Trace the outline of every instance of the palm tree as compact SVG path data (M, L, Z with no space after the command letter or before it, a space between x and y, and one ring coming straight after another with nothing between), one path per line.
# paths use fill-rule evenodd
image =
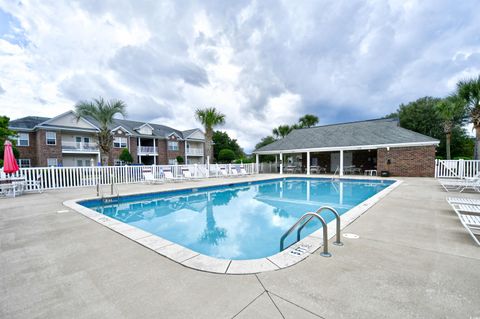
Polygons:
M467 107L470 114L471 121L476 132L476 139L475 148L474 159L480 159L480 74L477 78L473 78L469 80L465 80L457 82L457 93L459 97L463 99Z
M217 109L213 107L211 108L198 109L195 111L196 119L201 122L204 127L205 131L205 143L206 153L209 157L209 164L213 158L212 137L213 139L213 127L219 125L225 124L225 115L216 110Z
M299 119L299 126L302 128L308 128L314 126L319 122L319 118L316 116L311 114L307 114L305 115Z
M464 112L464 102L457 95L453 95L439 101L436 106L436 111L443 124L444 133L446 134L446 152L447 160L451 160L451 150L450 150L452 130L463 116Z
M287 136L292 130L293 128L288 125L281 125L272 130L273 136L274 134L277 139L279 138L283 138Z
M77 121L82 117L92 117L99 125L99 131L97 134L98 140L98 144L101 153L102 165L108 165L111 150L113 143L113 136L109 127L113 122L115 115L119 114L125 117L126 115L126 105L123 101L114 99L106 102L101 96L99 99L95 99L91 102L85 101L81 101L75 105L75 110Z

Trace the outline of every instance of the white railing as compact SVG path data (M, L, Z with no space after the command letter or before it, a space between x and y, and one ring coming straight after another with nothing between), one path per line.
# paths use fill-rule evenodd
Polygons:
M140 146L138 149L138 154L157 154L158 149L157 147L149 146Z
M480 160L435 160L435 178L461 178L459 179L468 178L479 177L480 173Z
M188 156L203 156L204 154L204 150L202 149L191 148L187 148L187 152L186 152Z
M61 146L62 144L62 151L91 152L98 152L99 148L97 143L78 142L70 141L62 141Z
M107 185L112 183L119 184L139 183L144 181L143 172L148 171L152 172L156 178L162 178L164 171L170 170L174 177L183 177L183 170L188 169L192 175L198 178L218 177L215 173L216 164L192 164L190 165L158 165L114 166L71 167L46 167L22 168L14 174L9 174L8 177L22 177L29 181L27 184L27 190L33 190L37 189L33 182L37 182L41 190L80 187L100 185ZM242 164L248 174L254 174L255 170L255 164ZM229 172L235 167L241 165L228 164L227 166Z

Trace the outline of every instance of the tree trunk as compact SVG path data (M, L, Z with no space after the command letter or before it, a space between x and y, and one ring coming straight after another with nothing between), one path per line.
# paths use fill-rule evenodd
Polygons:
M446 156L447 160L450 160L451 158L451 133L447 133L446 136Z
M206 152L205 156L209 156L209 162L207 163L211 164L213 159L213 149L212 145L213 131L210 129L206 129L205 136L206 140L205 143Z
M480 126L476 126L478 127L475 127L476 135L475 148L474 155L474 159L476 160L480 159Z

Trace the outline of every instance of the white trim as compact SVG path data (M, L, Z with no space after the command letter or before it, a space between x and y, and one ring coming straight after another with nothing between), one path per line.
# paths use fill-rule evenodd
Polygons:
M130 131L123 127L123 126L120 125L116 127L111 130L111 132L114 132L120 129L124 131L124 132L130 134L128 135L133 135Z
M41 123L34 127L41 127L46 124L50 123L50 122L66 115L70 113L71 114L75 116L76 116L75 112L71 110L66 112L65 112L50 119L46 121ZM92 126L97 130L99 130L99 128L95 125L83 117L80 118L85 121L90 125Z
M360 150L377 149L389 147L393 148L404 147L429 146L433 145L437 145L440 143L437 141L433 141L431 142L418 142L408 143L386 144L369 145L347 146L332 147L316 148L292 149L288 149L267 151L254 151L253 153L262 155L284 153L304 153L308 151L313 152L342 151Z
M167 135L167 140L168 138L169 137L173 135L175 135L176 136L178 140L183 140L181 136L180 136L175 132L173 132Z
M46 130L45 133L45 139L46 145L48 145L52 146L57 145L57 132L55 131ZM48 137L48 133L54 133L55 135L55 143L53 144L49 144L48 142L49 138Z
M187 137L189 137L195 133L199 131L200 132L203 134L206 134L198 128L195 128L189 135L185 137L185 140L189 138ZM191 139L194 140L198 140L196 139ZM185 132L184 130L183 132Z
M136 130L140 130L142 127L147 126L151 128L153 132L154 130L154 129L149 123L145 123L140 126L133 129Z

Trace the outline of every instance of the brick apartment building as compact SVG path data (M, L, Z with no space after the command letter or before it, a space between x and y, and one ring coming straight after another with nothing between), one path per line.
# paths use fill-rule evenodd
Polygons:
M97 143L98 122L91 118L81 118L77 121L73 110L51 118L30 116L10 121L10 128L18 133L16 143L20 155L18 160L20 167L67 166L87 166L96 165L100 160L100 153ZM110 163L116 165L124 164L118 159L123 149L127 148L131 154L136 164L176 164L178 155L182 157L187 164L204 163L206 159L204 133L199 129L181 131L163 125L119 119L115 119L110 128L114 137Z
M282 168L290 166L290 170L307 172L312 166L318 171L333 173L355 171L376 170L379 174L383 171L387 171L393 176L434 176L435 166L435 155L439 140L400 127L397 120L391 119L377 119L357 122L334 124L294 130L284 138L254 151L256 155L274 155L282 164Z

